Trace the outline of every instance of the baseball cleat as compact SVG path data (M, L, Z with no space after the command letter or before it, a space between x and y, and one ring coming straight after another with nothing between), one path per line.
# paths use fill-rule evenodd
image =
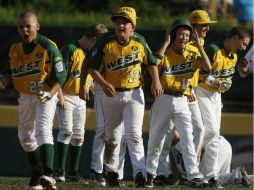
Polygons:
M118 176L119 178L118 173L114 172L108 172L108 174L107 183L109 187L120 187L119 181L118 178Z
M103 174L101 173L97 173L95 170L91 169L90 173L90 177L94 184L98 186L104 186L102 187L106 186L106 182L104 178L103 179Z
M55 177L54 177L57 182L65 182L66 181L65 176L65 172L60 168L59 168L56 173Z
M204 188L208 186L208 183L206 182L202 179L198 178L195 178L190 181L189 182L189 187L192 188Z
M40 183L44 188L45 186L46 190L57 190L56 183L55 179L51 177L43 175L44 176L41 176L39 180L40 180Z
M153 180L154 181L153 175L149 173L147 173L147 179L145 187L149 188L153 188L154 184Z
M137 188L144 188L146 184L147 179L146 178L146 177L143 172L138 172L135 177L135 183Z

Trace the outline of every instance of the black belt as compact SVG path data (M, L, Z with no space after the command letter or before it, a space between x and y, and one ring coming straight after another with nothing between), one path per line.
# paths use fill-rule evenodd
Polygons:
M140 88L139 85L138 87L130 88L115 88L116 91L119 92L134 91L133 90Z
M164 90L164 94L165 94L173 96L179 97L186 96L180 92L170 91L168 90Z

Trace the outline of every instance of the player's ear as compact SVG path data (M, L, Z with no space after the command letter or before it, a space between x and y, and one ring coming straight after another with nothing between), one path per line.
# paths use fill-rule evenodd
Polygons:
M40 24L38 23L37 23L36 29L38 32L40 28Z

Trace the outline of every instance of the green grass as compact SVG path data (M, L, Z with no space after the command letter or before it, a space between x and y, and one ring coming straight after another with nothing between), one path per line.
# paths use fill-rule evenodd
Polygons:
M29 177L14 177L0 176L0 190L23 190L27 189L27 186L29 181ZM73 183L59 183L57 184L58 190L79 190L94 189L98 190L103 189L111 189L113 190L117 188L99 188L92 185L90 180L88 180L89 184ZM185 189L190 189L186 186L168 186L164 188L163 187L159 188L153 188L153 190L160 189L170 189L174 190ZM135 188L134 183L133 181L124 181L124 185L125 183L126 187L120 189L126 190L133 189ZM246 188L239 186L236 186L232 187L224 188L225 190L230 189L236 190L247 189L252 189L250 188ZM212 188L208 188L206 189L210 189ZM149 189L147 188L146 188L144 189Z

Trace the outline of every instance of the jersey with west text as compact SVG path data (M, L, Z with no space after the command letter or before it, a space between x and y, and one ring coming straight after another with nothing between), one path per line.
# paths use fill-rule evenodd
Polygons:
M13 44L10 49L9 56L9 64L7 68L7 72L11 73L13 83L15 88L18 92L25 93L36 93L41 90L49 91L50 87L55 83L59 83L60 85L64 84L67 75L65 67L62 60L62 57L54 42L39 34L37 34L36 38L31 44L27 44L21 41Z
M190 95L191 90L190 86L192 83L193 76L197 69L201 69L201 57L199 52L196 47L192 46L193 45L188 45L184 51L183 54L177 54L172 48L168 48L166 51L164 56L159 66L159 71L161 84L164 90L168 90L176 92L180 92L185 95Z
M63 88L63 92L74 95L78 95L79 91L80 84L81 68L86 55L86 53L85 51L78 42L73 42L64 46L61 50L64 62L66 65L68 76L67 75L67 80ZM88 83L92 82L92 79L90 75L88 75L87 78L86 82L86 86L88 86Z
M117 41L115 33L113 33L103 35L103 37L98 39L95 44L91 50L87 55L87 59L88 67L94 69L103 71L102 75L106 81L112 84L116 88L133 88L141 86L142 84L141 64L152 65L156 65L156 60L153 55L145 41L143 37L135 33L131 38L130 42L121 44Z
M227 55L224 48L223 43L217 42L219 43L215 43L211 44L205 48L205 50L210 60L212 68L208 75L210 75L219 80L222 81L226 79L228 80L232 80L233 75L235 72L235 68L237 61L237 55L235 54ZM212 85L203 82L199 84L201 85L200 86L208 90L216 92L220 92L223 93L224 91L217 88Z

